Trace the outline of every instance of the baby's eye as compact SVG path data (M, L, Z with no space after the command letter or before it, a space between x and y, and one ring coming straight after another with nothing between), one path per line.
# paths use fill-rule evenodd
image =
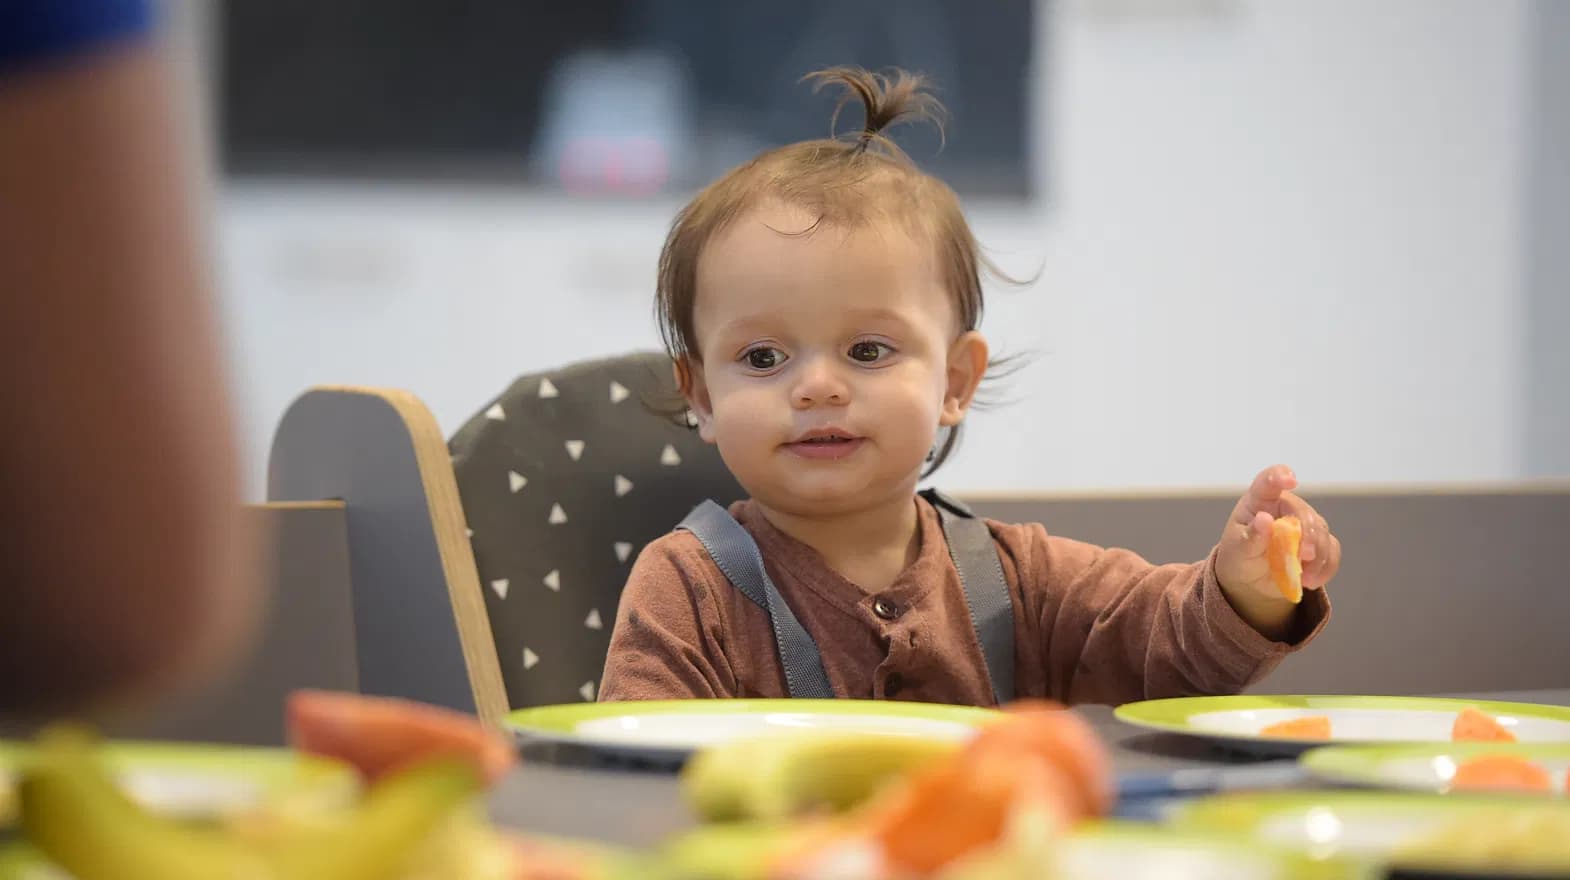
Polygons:
M762 371L774 369L784 362L785 358L782 352L776 349L768 347L760 347L749 350L743 357L751 368Z
M852 359L859 362L868 363L876 362L892 350L889 346L883 343L871 341L862 341L856 343L850 348L849 355Z

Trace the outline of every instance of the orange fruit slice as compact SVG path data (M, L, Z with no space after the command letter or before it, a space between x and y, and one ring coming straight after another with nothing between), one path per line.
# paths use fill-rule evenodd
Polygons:
M1008 706L1004 717L984 727L960 753L938 765L919 771L864 808L851 822L883 855L892 869L922 877L1001 839L1012 816L1020 809L1039 809L1053 822L1066 827L1108 811L1115 797L1115 782L1109 754L1093 729L1083 719L1048 701L1026 700Z
M1551 784L1548 772L1538 764L1516 755L1488 755L1471 759L1458 765L1450 784L1452 789L1477 790L1551 791Z
M474 717L448 709L407 700L346 693L306 690L290 694L286 711L289 739L296 748L309 753L342 760L355 766L369 782L414 763L437 757L454 757L471 763L488 784L497 780L517 762L512 742Z
M1491 716L1473 707L1466 707L1458 714L1452 729L1452 740L1459 742L1467 741L1486 742L1516 742L1516 736L1501 725Z
M1271 576L1277 588L1286 599L1295 604L1301 601L1303 590L1301 581L1302 563L1299 555L1302 535L1302 526L1300 520L1294 516L1277 517L1272 523L1267 551L1267 560Z
M1308 740L1327 740L1331 738L1331 722L1328 716L1319 715L1296 718L1269 725L1260 730L1260 735L1266 737Z

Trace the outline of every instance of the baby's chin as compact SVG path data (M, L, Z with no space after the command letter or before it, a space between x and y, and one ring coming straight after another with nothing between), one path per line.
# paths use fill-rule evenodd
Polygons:
M871 487L862 481L848 480L837 481L830 479L801 481L786 485L760 486L749 494L760 503L772 510L798 517L819 517L840 516L857 513L887 503L896 496L913 497L917 478L914 473L905 486L891 488L885 481Z

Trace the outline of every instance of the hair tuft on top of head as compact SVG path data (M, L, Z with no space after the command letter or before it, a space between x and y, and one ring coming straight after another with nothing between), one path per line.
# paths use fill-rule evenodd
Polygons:
M814 93L830 87L839 87L841 94L831 121L831 137L837 137L836 127L839 116L847 104L859 99L864 111L863 127L857 138L857 153L876 145L893 155L904 156L885 132L898 125L921 121L933 123L942 139L947 113L941 102L930 93L927 80L920 74L897 69L887 73L877 73L855 66L835 66L807 74L802 81L812 83Z

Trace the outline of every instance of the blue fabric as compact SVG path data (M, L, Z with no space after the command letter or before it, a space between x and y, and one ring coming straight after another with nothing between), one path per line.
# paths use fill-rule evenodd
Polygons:
M36 64L88 53L105 45L145 37L154 27L155 15L151 0L0 0L0 74Z

